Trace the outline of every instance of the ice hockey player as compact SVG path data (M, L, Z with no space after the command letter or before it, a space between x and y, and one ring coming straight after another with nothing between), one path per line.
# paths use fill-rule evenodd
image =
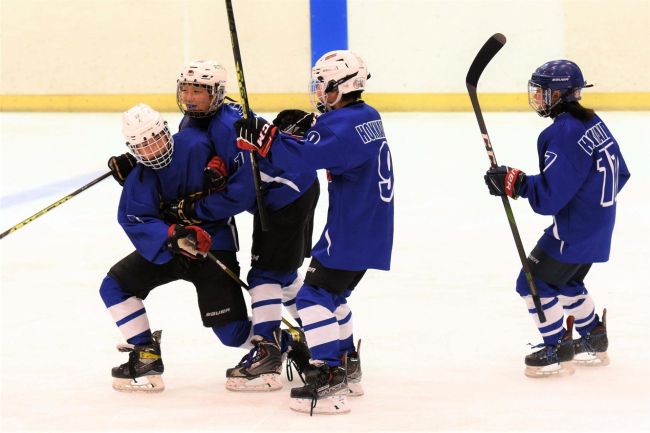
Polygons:
M140 104L123 113L123 133L128 147L137 163L125 179L118 210L118 221L136 249L112 267L101 284L100 295L127 343L118 346L118 350L130 353L128 362L112 369L113 387L120 391L160 392L165 388L161 376L164 370L160 348L160 330L152 334L143 301L155 287L180 279L190 281L195 285L203 325L211 328L225 345L236 347L247 344L250 326L241 287L211 261L202 259L209 251L234 272L240 272L236 254L238 242L234 218L205 223L187 224L167 224L160 214L161 201L169 201L204 189L203 169L213 154L206 133L194 128L187 128L172 137L165 121L160 114L145 104Z
M233 391L273 391L281 388L280 375L282 364L282 353L286 352L300 374L308 362L309 353L305 343L300 341L300 333L294 333L294 339L288 332L280 332L282 304L298 319L294 297L304 281L298 270L311 251L314 213L320 192L316 170L300 168L290 171L281 170L265 161L259 163L265 203L269 220L269 231L262 231L256 200L255 187L252 174L250 154L239 149L236 144L237 136L233 125L235 121L242 118L242 106L225 102L227 76L225 69L215 61L194 61L184 68L177 81L177 103L185 117L181 125L203 129L207 132L213 146L213 152L225 161L221 171L227 173L226 185L217 192L203 196L182 198L164 211L166 217L185 224L224 219L246 211L254 214L254 221L251 266L247 279L250 289L252 317L252 349L236 366L227 370L226 388ZM313 121L313 114L295 110L285 110L275 121L299 136ZM206 167L206 172L213 171L212 162Z
M599 316L595 311L595 304L583 281L593 263L609 260L611 239L615 220L617 195L627 181L630 175L616 140L601 118L590 109L583 107L579 102L582 89L588 86L579 67L570 60L556 60L545 63L534 71L528 85L529 104L540 116L553 118L553 123L539 135L537 146L540 174L527 175L519 169L503 166L486 171L485 180L491 195L527 198L535 213L553 216L553 224L547 228L528 258L546 317L546 323L540 323L523 271L519 275L515 289L523 298L543 338L542 348L525 358L526 376L533 377L570 374L574 371L569 361L574 359L589 365L606 365L608 361L607 351L606 310ZM572 341L571 333L572 317L580 338ZM566 330L563 321L565 314L567 318Z
M326 169L329 183L329 206L327 222L320 239L312 251L312 259L303 285L298 294L297 305L312 356L306 375L306 386L291 389L291 408L300 412L333 414L348 412L347 394L362 394L360 360L353 342L352 314L347 300L368 269L389 270L393 240L394 186L392 160L379 113L361 99L369 74L365 63L359 56L347 49L325 53L312 68L311 100L322 114L303 139L280 133L276 127L258 118L237 121L239 148L256 151L276 166L289 170L293 167L307 167L313 169Z

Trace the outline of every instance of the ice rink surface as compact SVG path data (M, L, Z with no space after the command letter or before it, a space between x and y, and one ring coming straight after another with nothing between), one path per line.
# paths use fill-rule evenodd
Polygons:
M350 415L311 417L288 410L290 382L279 392L260 394L237 394L224 389L225 370L238 362L244 351L221 346L211 330L202 327L192 285L180 281L154 290L145 303L152 329L163 329L162 346L167 390L158 395L121 394L111 389L110 368L127 360L114 347L122 339L98 295L99 284L109 268L133 248L114 218L121 187L109 178L1 240L1 431L96 432L193 431L246 432L460 431L623 432L650 431L650 286L646 272L649 265L650 113L600 113L619 142L633 177L619 196L618 214L610 262L594 266L586 281L598 309L608 308L611 365L603 368L581 368L571 377L535 381L524 376L523 358L541 339L513 287L520 265L500 199L489 196L482 177L489 164L473 113L388 113L383 116L395 167L396 193L395 240L391 272L369 271L351 298L356 337L363 338L362 358L366 396L350 400ZM119 114L1 114L1 155L0 230L7 229L105 172L108 156L124 152ZM550 121L529 113L486 113L485 118L499 162L537 174L536 137ZM530 250L551 219L534 214L523 199L512 203L525 247ZM239 257L244 273L248 270L252 217L243 214L237 218L242 248ZM322 229L328 199L326 192L318 206L316 234ZM176 125L180 115L168 113L169 124Z

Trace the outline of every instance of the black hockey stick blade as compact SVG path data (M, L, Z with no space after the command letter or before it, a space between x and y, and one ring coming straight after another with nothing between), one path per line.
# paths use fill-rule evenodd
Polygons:
M466 78L466 85L476 87L480 77L485 68L492 59L505 44L506 42L506 38L502 33L497 33L489 38L477 54L469 69Z

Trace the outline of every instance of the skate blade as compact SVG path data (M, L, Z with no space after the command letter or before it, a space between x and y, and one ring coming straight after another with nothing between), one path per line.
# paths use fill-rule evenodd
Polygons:
M575 370L570 362L564 362L559 364L553 364L548 366L540 367L530 366L526 366L525 371L525 375L530 378L538 378L561 377L569 376L574 374Z
M585 352L575 355L573 362L576 365L583 367L601 367L609 365L610 360L606 352L598 352L592 353L588 352Z
M150 375L138 378L136 382L131 379L113 378L113 382L112 387L117 391L124 392L155 393L162 392L165 388L161 375Z
M349 391L348 396L352 397L356 397L364 395L364 390L360 382L348 382L348 389Z
M349 413L350 411L347 400L347 396L343 395L334 395L318 399L317 403L313 410L313 414L318 414L333 415ZM291 398L290 404L289 405L290 409L301 413L305 413L309 414L312 413L311 408L312 399Z
M280 381L280 374L271 373L273 374L263 374L258 377L252 379L240 378L228 378L225 385L226 389L237 392L267 392L279 390L283 387Z

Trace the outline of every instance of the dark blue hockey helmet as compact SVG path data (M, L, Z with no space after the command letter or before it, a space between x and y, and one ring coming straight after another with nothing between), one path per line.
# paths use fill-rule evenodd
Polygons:
M581 100L581 89L585 87L589 87L584 79L581 71L577 64L568 60L555 60L546 63L536 69L533 73L528 83L529 104L541 117L548 117L552 109L562 102L569 102Z

